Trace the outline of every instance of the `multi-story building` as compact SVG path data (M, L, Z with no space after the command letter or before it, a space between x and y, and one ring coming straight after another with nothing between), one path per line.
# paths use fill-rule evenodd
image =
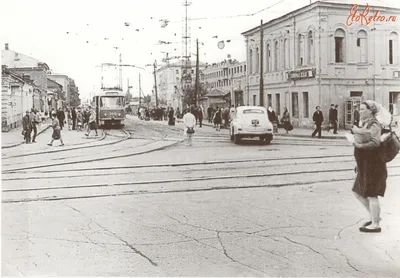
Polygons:
M70 98L69 89L70 83L70 79L67 75L54 73L47 74L49 79L56 82L57 83L62 85L62 90L63 90L59 97L57 101L57 107L64 107L68 106Z
M175 110L178 106L182 110L182 104L181 100L182 96L181 88L182 68L182 62L178 62L174 63L168 63L160 68L156 71L157 81L157 95L159 102L161 106L172 106ZM195 81L196 72L196 68L194 65L191 69L190 75L192 78L192 85ZM199 63L200 74L204 69L207 64ZM193 62L190 64L195 65Z
M339 125L350 127L352 122L353 104L363 99L372 99L381 103L391 111L395 117L399 117L400 105L400 9L376 6L369 6L369 16L375 16L368 24L360 15L366 7L340 3L318 1L263 24L262 28L257 27L242 33L246 40L248 73L247 78L249 87L248 94L245 94L245 104L260 105L259 79L260 75L260 62L263 63L264 73L264 106L271 105L280 116L284 107L288 108L292 116L293 123L298 126L313 126L312 115L316 106L320 106L327 120L330 103L339 105ZM261 29L263 33L263 49L260 49L260 39ZM260 61L261 50L264 58Z
M210 65L207 65L203 72L203 78L202 82L205 84L205 88L212 94L213 89L217 89L217 93L223 92L225 99L229 102L227 105L231 104L236 106L244 104L243 95L243 91L246 87L246 62L239 62L235 60L229 59L230 60L225 60L219 63L214 63ZM235 93L235 100L233 103L231 100L231 96L232 98Z

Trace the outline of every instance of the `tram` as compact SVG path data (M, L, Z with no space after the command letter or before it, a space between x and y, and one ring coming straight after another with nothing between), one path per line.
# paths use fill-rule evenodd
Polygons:
M125 96L122 91L118 90L105 90L93 97L93 105L96 110L96 121L99 126L117 126L119 127L124 126L125 116L126 116L125 107Z

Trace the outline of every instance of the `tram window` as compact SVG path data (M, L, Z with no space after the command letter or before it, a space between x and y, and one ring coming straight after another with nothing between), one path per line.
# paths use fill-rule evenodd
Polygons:
M101 107L110 108L119 108L123 106L124 105L124 101L123 97L102 97L100 100L100 105Z

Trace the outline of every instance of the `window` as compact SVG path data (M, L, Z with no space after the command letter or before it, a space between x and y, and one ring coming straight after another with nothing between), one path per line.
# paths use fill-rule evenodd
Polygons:
M367 61L367 52L368 54L367 47L367 35L366 31L362 30L360 30L357 34L356 50L357 52L357 62L364 63L368 62Z
M244 72L246 72L246 65L244 65Z
M311 30L308 33L308 47L307 51L308 63L310 65L315 63L314 48L314 43L313 34Z
M303 92L303 116L304 118L308 118L309 116L309 97L308 92Z
M250 49L249 60L249 66L250 70L249 73L252 74L253 72L253 51L254 50Z
M253 96L253 106L256 106L256 97L258 96L254 95Z
M280 94L278 94L280 93L276 94L276 99L275 97L276 102L275 109L277 115L280 115Z
M298 66L302 66L304 63L304 46L303 37L300 33L298 36Z
M258 73L259 71L260 66L259 63L260 57L259 48L256 48L256 59L255 63L256 67L255 69L255 73Z
M268 94L267 96L267 100L268 106L272 106L272 94Z
M263 110L259 109L245 109L244 111L243 109L243 114L264 114L265 112Z
M344 44L345 36L345 32L341 29L337 29L335 32L335 38L334 36L335 42L335 61L336 63L340 63L345 61L345 54L344 56L345 50Z
M362 97L363 93L362 91L351 91L350 93L350 97Z
M398 64L399 61L398 60L399 55L398 50L398 37L397 33L393 32L392 32L389 37L389 54L389 64Z
M279 49L278 45L279 47L278 41L275 41L274 48L274 69L277 70L279 69L279 64L278 66L279 58L278 60L279 54Z
M240 73L244 72L243 71L243 66L240 66Z
M289 45L287 37L284 41L284 68L286 69L290 68L289 59L290 59L289 52Z
M292 92L292 116L295 118L299 118L299 110L298 93L296 92Z
M272 69L271 53L270 44L267 44L266 62L267 71L271 71Z
M110 97L101 97L100 100L100 105L101 107L110 108L118 108L123 107L124 103L124 97L120 97L114 96L116 97L112 97L108 96Z
M179 70L177 68L176 70L176 74L179 74Z

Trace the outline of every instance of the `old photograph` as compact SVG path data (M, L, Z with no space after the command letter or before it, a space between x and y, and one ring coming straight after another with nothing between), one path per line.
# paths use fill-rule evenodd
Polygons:
M400 277L400 67L400 2L393 0L259 0L239 1L217 0L11 0L0 0L1 89L1 275L6 277L25 276L49 277Z

